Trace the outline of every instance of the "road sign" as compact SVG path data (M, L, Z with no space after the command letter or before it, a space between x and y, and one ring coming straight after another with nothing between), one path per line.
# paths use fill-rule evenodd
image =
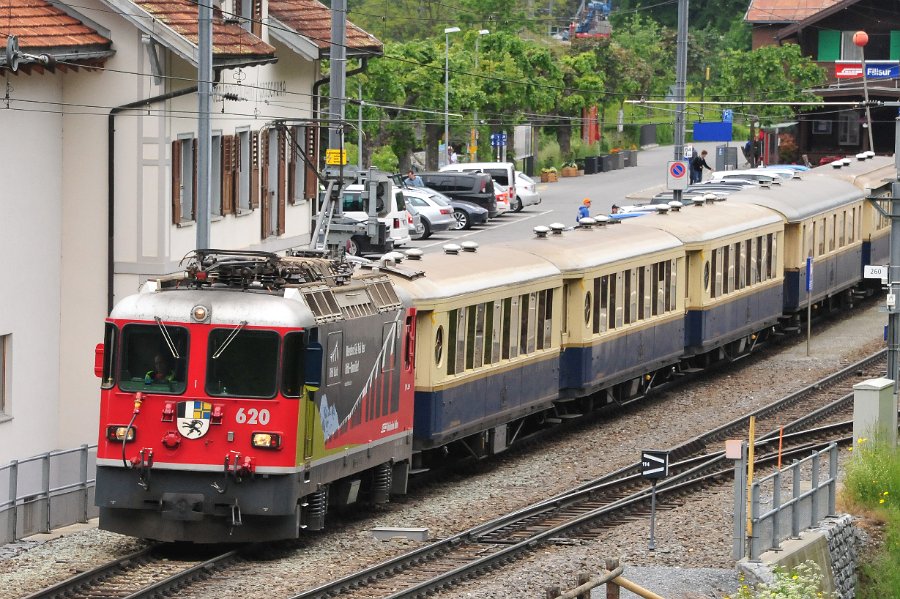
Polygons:
M326 165L346 165L347 163L346 150L332 149L326 149Z
M667 167L667 189L672 190L684 190L687 186L689 181L688 174L689 171L687 162L682 161L669 161Z
M668 451L645 450L641 452L641 473L643 477L654 480L665 478L668 474L668 470L669 464L668 460L669 456Z
M882 283L887 283L888 271L888 267L879 265L866 265L864 268L864 278L881 279Z
M813 258L808 256L806 263L806 292L811 293L813 289Z
M683 148L683 155L684 159L689 160L693 157L693 155L694 149L692 145L685 145Z
M507 143L507 133L492 133L490 136L490 142L492 147L504 147Z

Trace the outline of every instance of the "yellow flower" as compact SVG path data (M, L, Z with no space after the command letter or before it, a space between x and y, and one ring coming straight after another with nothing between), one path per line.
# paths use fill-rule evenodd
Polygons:
M880 499L879 502L880 504L884 504L885 503L885 499Z
M862 444L866 442L867 440L867 438L864 438L860 437L857 441L858 444Z
M852 447L848 447L848 451L851 452L853 451L853 447L851 446Z
M889 492L888 491L884 491L883 494L883 496L888 496L889 494Z

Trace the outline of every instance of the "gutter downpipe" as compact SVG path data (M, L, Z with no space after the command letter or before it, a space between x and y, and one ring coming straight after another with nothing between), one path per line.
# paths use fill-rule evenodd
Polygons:
M114 298L114 241L115 225L114 221L115 207L115 189L114 185L115 173L115 117L118 113L128 110L142 107L197 92L198 86L194 86L170 92L149 98L114 107L110 112L108 118L108 243L107 266L107 316L112 312Z

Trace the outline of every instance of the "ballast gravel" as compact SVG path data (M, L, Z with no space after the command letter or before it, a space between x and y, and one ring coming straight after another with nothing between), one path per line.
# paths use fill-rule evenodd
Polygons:
M737 364L724 373L708 376L568 431L537 447L503 454L416 489L411 495L346 518L336 527L291 543L276 544L273 556L240 565L177 593L187 599L270 599L289 596L422 545L409 540L376 541L370 531L376 527L427 527L432 540L443 538L637 461L641 450L668 448L771 402L820 378L826 373L856 361L883 347L882 332L886 317L872 301L815 328L808 358L804 340L766 348L762 355ZM608 559L620 559L626 578L668 599L715 598L734 592L739 583L731 555L733 492L730 487L709 490L675 505L659 504L655 533L656 551L648 550L649 522L645 519L632 520L594 539L541 546L524 559L435 596L442 598L544 598L547 587L573 588L580 573L596 575ZM144 542L93 528L51 538L39 537L0 547L0 598L24 597L60 580L141 548ZM593 597L605 597L603 588L594 590ZM621 597L636 597L623 589Z

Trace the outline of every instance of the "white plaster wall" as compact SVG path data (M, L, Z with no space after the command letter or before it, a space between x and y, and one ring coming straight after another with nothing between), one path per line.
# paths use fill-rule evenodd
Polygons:
M60 340L60 240L62 200L60 140L63 120L56 112L62 99L61 77L55 74L20 74L6 77L12 88L10 110L0 110L0 127L5 141L0 146L0 164L6 165L0 195L0 253L3 257L4 274L0 283L0 334L12 334L7 411L11 419L0 416L0 464L56 449L60 389L58 347Z
M99 381L93 371L95 345L103 341L103 324L107 314L108 132L108 116L113 107L147 97L146 78L131 73L143 71L140 36L134 28L95 0L91 0L77 9L109 30L116 54L106 62L106 70L92 72L80 71L64 75L64 100L72 105L100 106L90 111L73 107L63 121L62 166L63 195L62 258L62 297L60 347L60 377L65 383L59 411L60 427L58 445L64 449L84 443L96 443L98 434ZM132 183L137 177L137 160L133 153L135 113L124 113L116 118L117 213L134 213L137 203ZM121 227L122 215L116 214L117 227ZM133 237L136 233L123 231L124 235Z

